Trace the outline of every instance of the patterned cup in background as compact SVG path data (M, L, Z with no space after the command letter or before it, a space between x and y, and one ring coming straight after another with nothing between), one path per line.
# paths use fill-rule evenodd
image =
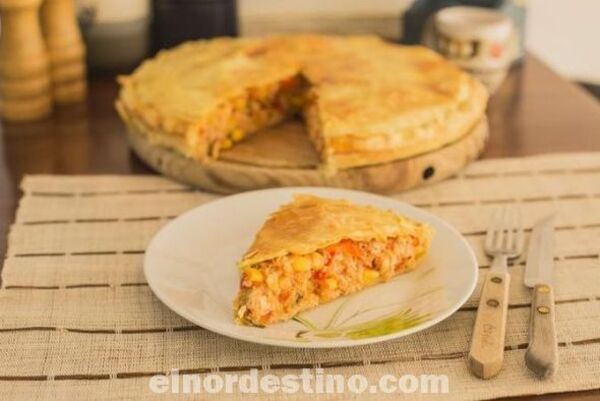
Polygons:
M515 54L515 40L513 25L511 19L498 11L478 7L460 6L444 8L435 14L433 24L433 46L436 50L455 63L481 80L488 88L491 94L495 91L504 79Z

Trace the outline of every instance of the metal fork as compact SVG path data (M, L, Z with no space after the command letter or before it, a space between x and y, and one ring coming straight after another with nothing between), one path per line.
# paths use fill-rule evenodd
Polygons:
M510 276L508 272L508 261L522 255L524 239L520 213L513 208L511 209L505 207L495 211L485 239L484 250L493 260L491 267L484 280L474 328L468 360L471 371L480 378L487 379L496 375L501 369L503 360Z

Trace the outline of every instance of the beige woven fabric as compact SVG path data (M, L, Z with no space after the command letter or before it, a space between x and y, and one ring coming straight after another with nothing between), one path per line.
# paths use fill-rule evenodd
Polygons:
M468 374L465 362L480 288L457 314L432 328L409 337L370 346L328 350L296 350L255 345L226 338L194 326L162 305L151 293L142 274L143 252L149 240L169 219L218 196L191 190L168 179L152 176L28 176L21 185L24 192L9 238L9 250L3 266L0 294L0 400L98 400L197 399L197 396L153 395L148 388L149 376L175 368L192 372L241 371L254 367L282 376L305 367L323 366L327 373L364 374L374 383L384 374L447 374L451 392L445 395L405 394L403 399L466 400L600 388L600 153L552 155L517 159L488 160L474 163L457 178L395 196L424 208L455 225L475 248L482 273L490 263L481 250L486 224L493 209L501 204L518 203L524 214L526 227L551 210L558 210L556 264L557 323L561 368L553 380L539 381L525 368L523 358L527 342L530 293L522 284L523 260L511 267L512 283L504 369L495 380L481 381ZM307 395L298 393L292 399L349 399L352 395ZM218 399L252 399L261 395L219 394ZM362 394L360 398L378 400L387 396L380 394ZM280 400L291 396L278 393L267 398Z

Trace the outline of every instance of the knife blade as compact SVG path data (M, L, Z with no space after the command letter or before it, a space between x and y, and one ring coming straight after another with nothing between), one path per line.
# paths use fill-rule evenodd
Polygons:
M525 357L526 366L539 376L544 378L552 376L558 368L558 350L555 326L554 309L553 273L554 267L554 223L555 215L553 214L539 221L534 227L531 235L524 280L526 286L533 288L531 307L529 338L529 345Z
M538 222L534 227L531 236L526 264L524 281L526 286L532 288L539 284L547 284L551 285L553 280L554 257L553 253L554 243L554 226L555 214L551 214Z

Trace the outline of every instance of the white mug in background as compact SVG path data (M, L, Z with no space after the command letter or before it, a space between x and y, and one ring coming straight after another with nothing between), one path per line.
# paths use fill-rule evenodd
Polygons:
M515 55L515 38L513 24L510 18L500 12L480 7L456 6L443 9L436 13L434 17L432 33L433 46L437 51L482 81L491 93L497 89L504 79Z

